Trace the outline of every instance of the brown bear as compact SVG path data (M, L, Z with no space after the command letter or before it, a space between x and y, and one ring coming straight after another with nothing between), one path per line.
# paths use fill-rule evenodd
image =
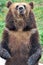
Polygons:
M3 38L1 43L1 47L7 51L6 53L8 54L9 52L10 58L9 55L7 59L6 57L8 55L4 55L3 59L4 58L6 58L6 60L7 60L5 65L38 65L38 62L41 56L41 50L39 42L39 36L37 28L35 19L33 11L32 12L33 7L34 7L32 2L30 3L13 3L9 1L7 4L7 6L9 9L9 10L6 17L6 22L5 29L3 33Z

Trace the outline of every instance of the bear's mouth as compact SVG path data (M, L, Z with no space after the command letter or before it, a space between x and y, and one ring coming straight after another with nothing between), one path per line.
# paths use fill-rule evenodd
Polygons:
M19 5L18 10L20 14L20 15L24 15L25 8L24 7L24 6L20 6Z
M20 15L24 16L22 15L24 15L24 11L20 11Z

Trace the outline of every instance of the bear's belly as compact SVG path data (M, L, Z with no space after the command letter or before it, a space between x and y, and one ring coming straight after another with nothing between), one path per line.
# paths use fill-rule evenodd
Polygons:
M27 31L29 32L12 32L14 31L11 32L10 30L9 35L9 48L11 51L11 56L15 58L13 59L16 59L18 61L19 60L20 62L20 58L22 62L23 60L26 61L23 59L28 59L30 47L31 46L30 42L31 32Z

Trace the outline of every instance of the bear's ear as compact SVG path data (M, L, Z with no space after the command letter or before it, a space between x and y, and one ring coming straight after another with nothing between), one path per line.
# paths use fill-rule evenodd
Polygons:
M12 3L11 1L8 1L6 6L7 6L8 9Z
M33 10L34 6L33 2L30 2L29 4Z

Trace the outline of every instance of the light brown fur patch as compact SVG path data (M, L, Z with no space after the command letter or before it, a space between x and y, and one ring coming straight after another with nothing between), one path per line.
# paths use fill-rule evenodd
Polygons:
M7 32L8 30L9 36L9 47L11 50L11 52L15 52L13 51L16 50L20 49L21 45L23 44L27 46L29 45L29 48L31 44L30 43L30 38L32 35L33 34L36 32L36 29L32 29L31 31L27 31L25 32L20 30L18 31L11 31L6 28Z
M9 34L9 38L10 36L9 41L10 42L9 46L12 51L19 49L19 48L23 43L25 45L29 44L30 39L31 35L31 32L19 32L21 31L16 32L10 31Z

